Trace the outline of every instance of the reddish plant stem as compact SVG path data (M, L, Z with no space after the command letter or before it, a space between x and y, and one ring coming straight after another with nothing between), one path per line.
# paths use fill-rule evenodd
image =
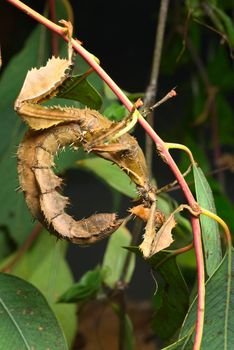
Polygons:
M201 235L199 220L197 217L192 216L191 219L194 237L194 247L196 256L198 280L198 304L196 326L196 331L193 350L199 350L201 345L204 321L205 291L204 283L205 283L204 265ZM163 141L150 126L145 119L141 117L138 121L141 125L156 144L162 157L171 169L175 176L191 208L196 211L197 204L184 178L167 149L166 145ZM72 39L72 46L86 61L106 83L130 112L132 109L133 105L123 92L101 67L99 65L90 53L82 47L78 41ZM67 41L66 33L67 31L63 28L55 24L18 0L5 0L7 1L21 10L51 30L62 36Z
M181 248L179 248L175 250L169 255L167 256L158 263L155 267L156 269L160 266L164 264L165 262L166 261L180 254L182 254L191 250L194 246L193 242L188 245Z
M58 42L58 38L53 30L52 32L51 30L51 42L52 54L57 57L59 52ZM49 3L50 17L53 22L57 22L56 11L55 0L49 0Z
M0 68L1 70L2 62L2 58L1 49L1 45L0 48Z
M191 248L192 250L194 245L193 242L189 244L188 245L181 248L179 248L173 252L173 255L177 255L182 254L191 250Z
M19 249L13 259L6 265L1 269L1 272L8 273L10 273L12 269L13 269L15 265L25 252L28 250L35 240L37 236L38 236L42 229L42 226L39 222L34 228L31 233L30 235L24 243Z

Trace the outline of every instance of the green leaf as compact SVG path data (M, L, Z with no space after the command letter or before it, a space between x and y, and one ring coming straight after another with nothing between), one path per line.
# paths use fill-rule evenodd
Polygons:
M21 279L13 276L0 273L0 312L1 316L0 329L1 336L0 341L0 349L7 349L15 350L22 349L36 349L40 350L49 349L57 349L63 350L68 349L63 333L53 313L42 294L32 285Z
M86 62L84 58L79 55L76 55L75 60L75 65L73 69L73 73L76 75L82 75L85 77L86 74L87 76L87 72L90 68L90 65ZM101 93L102 97L106 94L104 94L105 85L106 85L103 81L101 77L94 71L88 77L88 79L91 84L97 91ZM67 56L67 43L66 45L66 50L64 51ZM65 16L58 16L58 18L65 18ZM61 5L61 1L59 0L56 1ZM68 17L66 14L66 18Z
M222 219L229 224L231 232L234 232L234 221L229 219L232 217L234 211L234 207L232 202L219 190L215 191L214 191L216 202L217 211Z
M200 6L200 0L186 0L186 5L188 9L188 11L192 13L193 17L198 17L198 18L203 16L203 11Z
M116 102L117 103L113 103L106 108L103 113L107 118L115 121L119 121L123 119L126 115L128 113L126 113L127 111L125 107Z
M220 94L216 99L217 113L219 118L218 120L218 124L219 136L221 144L224 145L232 146L233 148L234 143L233 134L234 134L233 113L232 105L228 101L225 97ZM231 76L231 73L227 73L227 75ZM232 80L233 82L234 78L234 73L233 75Z
M191 270L196 270L196 258L194 252L194 250L191 250L182 254L178 255L177 259L177 263L183 268L186 268L190 270L189 274L190 273L191 274ZM191 277L193 276L189 276Z
M74 284L59 298L58 302L63 303L80 303L85 302L91 299L94 299L102 287L102 285L104 274L100 267L98 267L94 270L86 272L78 282Z
M166 193L161 192L157 197L157 209L161 210L164 213L165 217L168 217L174 210L176 206L175 206L172 198Z
M11 238L18 244L23 243L29 233L32 229L34 224L28 209L27 209L23 194L23 193L16 190L19 186L16 170L17 165L15 156L14 159L10 151L14 150L11 144L9 150L5 153L3 158L0 161L0 201L5 204L1 208L0 225L7 227L9 233Z
M162 350L184 350L192 348L191 336L194 330L194 328L193 326L189 333L182 338L178 340L174 343L169 345L169 346L164 347Z
M207 64L207 70L209 78L211 84L218 87L218 92L215 97L216 104L219 100L224 98L222 93L233 89L234 85L234 73L231 60L230 61L229 52L220 46L215 49L214 55L211 55ZM221 118L224 119L223 114L221 111ZM202 86L198 88L201 93ZM217 71L217 65L220 68ZM196 104L198 102L195 100Z
M8 233L5 227L0 227L0 261L6 257L7 256L11 254L15 247L15 245L10 238Z
M200 220L204 250L205 261L206 265L206 269L208 276L211 276L219 264L222 258L221 244L220 240L219 229L217 222L211 219L204 215L200 215ZM200 206L214 213L216 213L215 205L211 189L201 169L197 166L193 166L193 171L194 175L195 185L197 200Z
M206 0L207 4L208 2L209 4L214 6L217 5L218 0Z
M63 84L63 85L57 96L57 97L71 100L80 102L88 107L95 109L100 109L100 108L102 104L102 99L99 93L98 92L86 79L87 74L83 73L85 74L81 74L73 76Z
M161 252L152 257L151 267L159 273L163 279L163 284L159 283L159 291L162 291L160 296L157 292L153 298L153 305L155 305L155 313L152 322L152 326L157 335L161 338L165 340L173 336L176 331L178 330L182 323L189 306L189 298L188 289L174 257L170 257L170 253L166 252ZM161 264L161 263L165 258L165 262ZM158 303L158 299L160 299L160 303Z
M81 167L82 169L91 171L108 185L125 195L134 198L137 196L136 186L124 172L117 166L106 160L96 157L85 159L78 161L78 167Z
M129 282L132 276L134 270L135 264L135 257L132 253L129 257L129 252L122 248L129 245L131 241L131 235L129 231L128 231L126 227L122 226L112 235L108 242L108 245L106 249L102 265L105 272L104 281L109 287L113 288L120 279L122 279L123 268L124 268L127 259L129 259L127 263L126 269L126 273L124 276L124 280L127 284Z
M76 307L73 305L58 304L56 303L58 295L61 295L73 282L73 278L65 258L67 247L67 242L63 241L57 241L57 238L51 235L45 230L43 230L38 237L31 248L26 252L12 269L12 274L25 279L37 287L44 295L47 299L60 322L62 326L67 339L68 344L71 345L74 339L76 332L77 325L76 314Z
M162 251L154 255L149 259L145 260L151 267L151 268L159 273L162 278L162 280L157 281L157 291L153 298L153 304L155 312L152 322L152 326L157 335L162 339L167 339L173 336L175 332L179 329L183 321L189 306L189 295L186 283L176 262L176 258L172 255L173 251ZM129 247L128 249L142 256L142 253L140 252L138 247Z
M16 114L13 109L14 102L21 89L24 79L28 70L41 64L45 64L50 51L47 41L48 34L43 41L43 51L38 43L41 42L42 31L44 30L41 26L37 26L27 40L24 47L10 62L1 76L0 85L1 114L0 123L0 136L1 140L0 147L0 202L5 204L1 207L0 226L6 227L12 239L19 245L23 243L33 227L32 219L24 201L23 194L16 191L19 186L17 172L17 161L16 156L17 146L22 139L26 128L22 123L20 119ZM41 52L45 53L42 56Z
M60 176L68 169L74 166L79 159L82 159L87 156L82 149L76 150L72 149L71 147L67 146L64 150L59 152L56 156L55 159L55 167L54 169L55 173L59 175Z
M234 46L234 29L232 17L231 19L222 9L215 6L213 8L214 10L221 20L222 21L226 31L226 33L231 45Z
M233 272L234 270L233 247L230 253L226 253L221 263L214 272L205 285L206 290L205 309L205 314L204 329L201 348L213 350L214 349L225 350L232 349L234 342L234 297L233 299L234 291L234 276ZM185 319L179 338L183 337L188 334L188 333L195 324L197 312L197 298L195 298L194 302L193 302ZM186 350L192 349L192 344L191 347L186 347Z
M19 244L23 243L28 234L32 230L33 224L30 215L24 203L23 195L15 191L18 186L16 167L16 149L17 145L23 136L25 128L21 126L20 119L13 110L13 104L19 92L28 69L37 64L38 50L38 43L40 40L40 30L38 26L37 29L32 33L27 41L23 50L13 58L6 68L2 75L0 83L1 116L0 121L0 136L1 140L0 147L0 202L5 204L1 207L0 225L6 226L12 238Z
M134 339L133 326L131 321L128 315L126 314L125 313L124 324L124 331L125 329L124 336L124 350L134 350L135 348L135 343Z

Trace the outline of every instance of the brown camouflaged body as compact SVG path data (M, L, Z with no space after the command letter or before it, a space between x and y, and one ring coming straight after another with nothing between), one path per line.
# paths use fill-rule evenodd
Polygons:
M69 202L68 198L59 194L62 181L53 171L55 154L63 147L71 145L77 148L81 146L88 152L92 152L118 165L130 178L136 184L143 201L150 203L155 200L154 190L150 186L144 155L136 140L130 134L125 134L117 139L106 144L95 144L98 137L106 133L116 125L96 111L88 108L84 109L53 107L45 107L37 104L55 95L58 88L67 77L65 72L69 67L70 61L52 58L46 66L29 72L19 96L15 104L15 110L31 128L26 134L18 149L18 166L19 180L28 206L32 214L36 218L51 232L79 244L90 244L109 235L119 227L123 220L117 219L116 214L105 213L93 215L86 219L76 221L64 211ZM49 71L57 65L55 82L51 73L47 84L43 81L42 88L38 87L33 89L33 95L27 91L33 86L40 76L45 76L49 64Z

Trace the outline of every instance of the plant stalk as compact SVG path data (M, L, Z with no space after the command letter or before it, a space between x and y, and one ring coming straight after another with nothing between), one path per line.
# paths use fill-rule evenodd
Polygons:
M51 42L52 54L57 57L59 52L58 42L58 38L54 32L53 30L51 33ZM49 5L50 17L53 22L55 22L57 21L56 12L55 0L49 0Z
M145 108L150 107L155 101L157 93L159 72L163 43L164 34L165 30L165 25L166 23L169 0L161 0L159 13L158 18L158 23L155 37L155 41L153 57L152 67L150 79L150 82L147 88L144 101ZM154 151L152 138L147 134L146 135L145 154L146 158L146 162L149 170L149 175L151 179L152 176L152 167L153 151ZM152 111L147 118L149 124L154 128L154 114Z
M19 249L16 253L14 257L1 269L1 272L8 273L12 272L11 271L14 267L16 263L20 260L23 255L31 246L40 233L42 229L42 226L39 222L34 228L31 233L27 239Z

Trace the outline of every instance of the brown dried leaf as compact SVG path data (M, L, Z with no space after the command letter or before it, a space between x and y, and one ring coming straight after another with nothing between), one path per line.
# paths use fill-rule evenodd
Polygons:
M158 231L157 234L155 230L155 225L150 225L152 224L148 221L149 224L147 224L144 239L140 246L139 247L142 251L144 258L150 258L151 256L164 249L171 245L172 242L174 241L171 232L174 227L175 227L176 223L175 219L174 218L174 214L172 213Z

